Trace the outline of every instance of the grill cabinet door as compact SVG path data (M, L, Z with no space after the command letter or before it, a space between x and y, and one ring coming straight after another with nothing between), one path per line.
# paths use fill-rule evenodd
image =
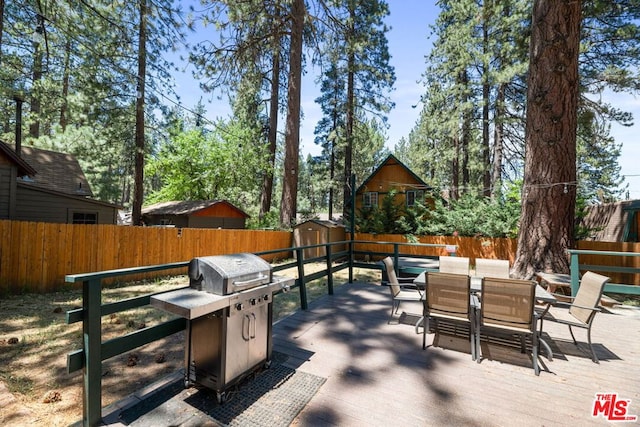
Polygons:
M242 311L231 313L228 320L227 339L227 346L225 380L227 382L231 381L239 375L261 363L266 361L267 355L268 313L268 304L264 304Z

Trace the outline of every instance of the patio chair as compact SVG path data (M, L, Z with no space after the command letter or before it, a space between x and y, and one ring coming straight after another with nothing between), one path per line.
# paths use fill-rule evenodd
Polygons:
M423 330L423 349L426 349L426 335L429 330L429 320L434 320L436 327L436 333L438 333L438 321L442 319L455 322L463 322L469 324L469 337L472 360L476 360L476 346L474 341L475 333L475 307L477 298L470 294L470 277L467 275L437 272L426 272L426 290L424 304L424 316L425 322Z
M476 258L476 262L475 271L475 276L482 277L486 277L509 278L509 260Z
M536 282L527 280L496 278L482 278L481 300L476 329L476 345L479 354L477 361L482 361L480 340L483 330L498 330L513 334L520 335L521 352L526 353L525 336L531 336L531 352L534 372L538 376L540 371L538 363L538 341L537 316L535 312L535 292Z
M598 306L601 298L604 286L611 278L592 272L586 272L581 279L579 288L575 297L569 297L573 302L558 302L554 307L567 307L570 309L566 313L566 318L560 318L561 312L555 310L553 317L544 316L545 320L567 325L575 345L577 346L578 344L573 333L572 327L582 328L587 330L587 337L592 357L593 362L599 363L591 341L591 329L593 321L597 312L601 311ZM568 298L564 295L563 298Z
M446 256L439 256L439 272L444 273L448 273L468 275L469 273L469 269L470 261L468 257Z
M387 257L382 260L387 274L388 281L383 281L382 284L388 286L391 294L392 304L391 313L387 323L389 323L398 310L401 302L405 302L409 301L418 302L422 301L422 294L413 283L414 278L398 278L395 272L394 263L392 257Z

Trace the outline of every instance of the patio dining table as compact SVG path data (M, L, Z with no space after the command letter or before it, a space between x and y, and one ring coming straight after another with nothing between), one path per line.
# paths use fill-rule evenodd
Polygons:
M558 300L554 295L550 293L539 284L537 284L535 290L535 299L545 304L544 308L539 312L537 314L540 320L539 334L540 334L539 340L545 349L549 360L552 360L552 353L550 347L546 341L541 337L542 333L542 319L552 305L556 304ZM481 301L482 277L476 276L470 276L470 290L472 294L478 295ZM419 290L425 290L427 285L426 280L426 271L421 273L414 279L414 283ZM424 321L424 315L415 323L416 333L419 327ZM425 297L423 293L423 301Z

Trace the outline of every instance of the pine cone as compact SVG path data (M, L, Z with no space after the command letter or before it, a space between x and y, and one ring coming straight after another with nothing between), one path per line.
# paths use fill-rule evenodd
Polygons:
M60 392L55 390L50 390L52 391L47 392L44 397L43 399L43 403L51 403L58 402L62 400L61 394Z

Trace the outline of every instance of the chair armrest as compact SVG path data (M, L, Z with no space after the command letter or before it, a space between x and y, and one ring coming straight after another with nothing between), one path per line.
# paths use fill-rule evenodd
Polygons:
M597 307L592 307L582 306L570 303L564 302L558 302L553 306L558 307L570 308L572 307L589 310L598 312L602 311L601 308Z
M398 282L401 284L407 283L408 284L413 284L413 283L415 279L414 277L398 277Z
M417 285L415 285L412 281L410 282L404 283L400 282L396 284L392 284L391 282L387 281L381 281L381 285L386 286L393 286L393 285L402 287L403 288L409 288L418 289Z
M567 300L567 299L572 301L576 298L570 295L566 295L557 293L549 293L554 297L562 299ZM563 301L563 303L568 303L565 301Z
M570 304L570 307L572 307L589 310L599 312L603 310L599 307L590 307L582 306L574 304Z

